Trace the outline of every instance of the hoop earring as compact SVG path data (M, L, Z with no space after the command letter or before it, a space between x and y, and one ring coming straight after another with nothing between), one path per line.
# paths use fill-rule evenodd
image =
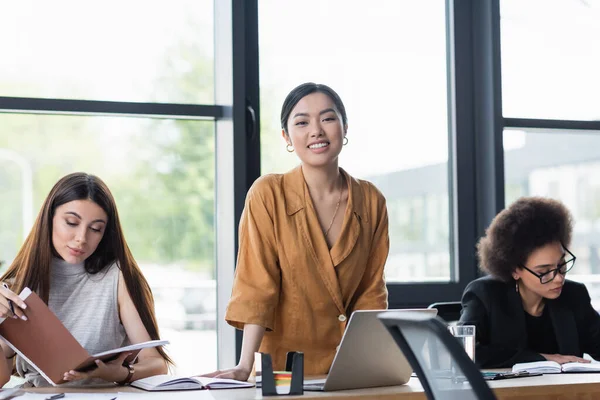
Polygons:
M292 145L288 143L286 146L286 148L287 152L291 153L294 152L294 149Z
M346 137L344 137L343 144L344 146L348 144L348 138Z

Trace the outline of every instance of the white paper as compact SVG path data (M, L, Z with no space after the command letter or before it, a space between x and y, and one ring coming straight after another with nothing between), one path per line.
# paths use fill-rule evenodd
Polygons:
M21 395L22 394L21 389L17 388L10 388L8 389L4 389L0 390L0 400L7 400Z
M561 365L553 361L544 361L515 364L512 369L513 372L527 371L532 372L537 372L545 374L549 374L565 372L583 372L596 371L600 372L600 367L599 362L593 359L589 354L585 353L582 357L591 363L570 362Z
M566 372L583 372L596 371L600 372L600 366L597 362L591 363L585 363L574 362L570 363L562 364L562 370Z
M65 393L65 396L60 400L111 400L117 398L118 393ZM46 399L56 393L34 393L28 392L23 395L16 398L16 399L21 400L42 400Z
M253 383L239 381L235 380L210 378L197 376L191 377L186 377L167 375L157 375L137 380L132 382L131 386L150 391L161 390L202 390L203 388L214 389L242 388L247 387L254 387Z
M210 389L215 389L238 388L252 387L255 385L249 382L230 379L222 378L212 378L197 376L193 378L199 381L206 387Z
M560 373L561 369L560 365L556 362L552 361L540 361L538 362L518 363L513 366L512 371L513 372L529 371L530 372L538 372L546 374L556 373Z
M123 347L117 349L113 349L108 351L99 353L92 355L92 357L101 357L105 355L113 354L118 352L122 353L135 350L147 348L152 347L163 346L169 344L169 341L165 340L151 340L151 341L135 344Z
M188 391L166 392L127 392L119 392L116 400L140 400L144 399L155 400L213 400L215 399L208 390L203 390L199 391ZM254 397L254 393L252 393L252 398Z

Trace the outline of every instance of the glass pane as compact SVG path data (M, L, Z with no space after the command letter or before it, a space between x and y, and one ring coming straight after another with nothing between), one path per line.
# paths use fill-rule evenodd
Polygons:
M381 189L388 201L391 249L386 271L387 281L446 281L450 279L449 235L447 97L446 64L445 1L413 1L379 0L366 4L342 0L289 2L274 0L260 0L259 5L261 123L262 173L283 172L298 164L297 156L286 152L279 121L280 108L287 93L300 83L310 81L327 84L339 93L345 104L349 119L348 142L340 157L340 165L355 177L372 181ZM307 29L290 29L290 22L303 24Z
M600 309L600 150L600 132L590 132L586 133L544 130L504 130L505 183L506 204L509 204L521 196L537 195L551 197L562 201L572 213L575 222L572 243L569 249L577 258L574 266L568 274L568 278L583 282L587 285L593 303L596 309Z
M157 317L163 338L171 341L168 351L176 361L176 373L187 374L215 370L217 366L216 341L216 298L214 248L214 126L213 122L99 117L48 116L0 114L0 191L2 198L0 215L0 259L9 264L14 257L50 189L59 178L71 172L83 171L97 175L106 182L116 199L126 239L137 261L151 285L155 297Z
M463 364L457 362L453 354L434 331L418 325L405 325L401 331L408 345L418 361L428 382L433 393L436 398L447 400L476 400L479 398L474 392L469 382L466 377ZM464 342L461 340L461 346ZM473 349L475 344L473 340Z
M600 0L502 0L500 4L501 10L501 30L503 113L505 117L594 120L600 117L597 105L600 101L600 47L597 42L600 35Z
M0 14L0 46L3 62L0 62L0 96L63 98L147 102L212 104L214 100L214 29L213 0L176 0L164 2L105 0L101 4L74 0L41 1L21 0L13 2L3 2Z

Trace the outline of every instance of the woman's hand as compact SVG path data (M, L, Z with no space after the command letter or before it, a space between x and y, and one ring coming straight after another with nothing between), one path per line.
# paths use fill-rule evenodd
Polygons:
M237 366L233 368L225 370L221 370L199 376L215 378L232 379L242 381L247 381L251 373L254 363L254 355L259 349L265 332L265 328L254 324L245 324L242 344L242 348L240 360Z
M586 363L590 363L590 361L580 357L568 355L554 354L540 354L549 361L554 361L560 364L562 364L572 362Z
M96 360L97 368L87 372L83 372L72 370L64 373L64 380L70 382L91 378L99 378L111 382L120 382L127 378L129 371L127 367L123 366L124 361L131 353L123 353L115 360L105 363L100 360Z
M238 364L236 367L229 369L216 371L208 374L200 375L200 376L213 378L226 379L232 379L240 381L247 381L251 373L252 368L244 367Z
M23 300L20 299L20 297L3 284L0 287L0 318L20 318L23 320L28 320L23 310L25 310L27 307Z

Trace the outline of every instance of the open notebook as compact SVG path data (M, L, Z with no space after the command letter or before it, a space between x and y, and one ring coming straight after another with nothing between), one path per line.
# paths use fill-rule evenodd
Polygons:
M585 352L583 358L590 361L590 363L584 363L574 362L562 364L552 361L544 361L515 364L512 369L512 372L518 372L527 371L533 373L538 373L549 374L565 372L600 372L600 362L596 361Z
M70 370L84 371L95 367L95 360L109 361L115 359L124 352L131 353L125 361L129 363L134 362L140 351L144 348L166 345L169 341L157 340L149 341L115 349L92 355L86 351L36 293L32 292L29 288L25 288L18 296L28 305L25 311L28 321L9 318L0 320L0 336L7 342L10 347L22 357L42 375L50 384L55 385L65 382L63 378L64 373Z
M149 391L191 390L206 389L220 389L243 388L254 387L252 383L228 379L223 379L200 377L180 377L168 375L158 375L136 380L129 385Z

